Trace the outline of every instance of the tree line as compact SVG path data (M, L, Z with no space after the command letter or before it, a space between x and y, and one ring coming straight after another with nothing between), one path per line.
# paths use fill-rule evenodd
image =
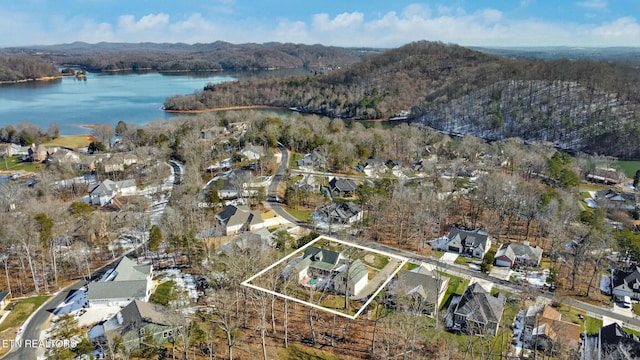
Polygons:
M316 75L281 78L250 78L232 82L206 85L200 93L167 98L164 105L168 110L198 110L228 106L265 105L296 108L304 112L321 114L333 117L360 119L379 119L404 114L441 130L465 133L491 139L518 137L525 139L556 142L567 148L628 157L640 156L626 146L612 147L617 135L622 134L625 144L631 144L639 132L638 101L640 93L636 85L640 76L633 68L604 62L558 60L550 61L500 58L454 45L428 42L417 42L368 57L350 67Z
M233 44L221 41L207 44L166 44L144 43L137 44L121 43L111 43L89 44L78 42L68 44L22 48L6 48L5 53L25 52L44 58L57 64L73 64L91 72L120 71L150 71L173 72L196 71L241 71L261 69L283 69L306 68L317 69L321 68L347 66L352 64L367 54L351 49L327 46L284 43L249 44Z
M48 77L60 76L60 73L53 63L39 58L27 55L6 55L0 54L0 82L12 82L17 81L38 79Z

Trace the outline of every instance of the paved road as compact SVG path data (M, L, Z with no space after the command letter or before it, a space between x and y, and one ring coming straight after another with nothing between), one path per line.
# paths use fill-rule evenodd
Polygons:
M281 152L282 155L280 165L277 170L275 175L274 175L270 184L268 187L267 198L273 197L277 195L277 190L280 183L287 178L289 156L288 152L286 148L280 144L278 144L278 148ZM299 220L292 216L280 206L279 202L268 201L269 206L276 214L290 222L294 224L300 225L302 223Z
M37 358L39 354L43 353L44 349L38 348L37 343L43 330L42 328L55 308L66 299L70 293L80 288L85 284L84 280L75 283L68 288L60 292L51 298L33 314L23 326L22 331L16 338L16 343L23 340L23 346L19 346L13 347L11 351L2 358L9 360L33 360ZM27 342L35 343L34 346L28 346Z
M481 272L472 270L464 266L457 264L447 264L431 257L427 257L374 242L368 242L366 246L402 256L412 259L417 262L424 262L434 265L445 272L465 278L477 278L490 281L499 289L511 292L518 294L522 293L522 287L502 279L496 278ZM600 318L604 316L620 321L626 326L636 330L640 330L640 318L632 318L615 312L610 309L593 305L577 300L569 298L564 299L566 304L586 312L592 316ZM555 294L540 289L540 296L550 300L554 300Z
M16 340L23 340L23 346L15 347L1 359L6 360L33 360L38 358L38 356L43 354L45 349L36 346L37 342L32 346L27 346L27 341L32 342L39 340L41 334L44 330L43 328L49 317L58 305L62 303L71 293L86 285L86 280L80 280L65 289L61 291L51 298L31 315L31 316L22 327L22 333L17 336ZM121 258L121 256L110 263L95 271L91 276L91 280L100 278L105 272L116 264Z

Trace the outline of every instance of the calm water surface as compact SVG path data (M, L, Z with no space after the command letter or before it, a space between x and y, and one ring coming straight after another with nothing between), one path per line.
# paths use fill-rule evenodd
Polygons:
M201 90L206 84L235 80L238 75L215 73L188 75L165 75L154 73L146 74L88 74L86 80L68 77L55 81L0 85L0 127L10 124L15 125L23 121L28 121L39 126L45 131L51 122L58 124L65 135L85 134L90 131L81 125L101 123L116 124L120 120L130 123L145 124L153 120L170 118L174 115L164 113L160 108L167 97L177 94L190 94Z

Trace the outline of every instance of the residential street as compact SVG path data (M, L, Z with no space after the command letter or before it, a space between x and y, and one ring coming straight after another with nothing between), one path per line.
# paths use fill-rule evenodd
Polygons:
M366 246L379 250L384 251L406 257L411 259L418 263L421 262L432 264L446 273L465 278L477 278L492 282L494 286L502 290L513 292L519 294L522 290L520 285L513 284L505 280L499 279L478 271L475 271L461 265L455 264L447 264L431 257L427 257L374 242L367 242ZM607 317L621 322L626 326L636 330L640 330L640 319L628 317L609 309L592 305L581 301L569 298L565 298L566 304L586 312L590 315L598 318ZM540 289L540 296L550 300L554 300L554 294L550 292Z

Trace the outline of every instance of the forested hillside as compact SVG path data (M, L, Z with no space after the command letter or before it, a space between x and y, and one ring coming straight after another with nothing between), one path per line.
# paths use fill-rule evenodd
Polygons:
M149 70L165 72L180 71L235 71L260 69L327 68L351 65L367 54L366 52L343 48L312 45L272 43L264 44L233 44L219 41L211 44L167 44L145 43L134 44L130 43L108 43L90 44L79 42L68 44L22 48L6 48L4 52L25 52L40 55L58 64L70 64L80 66L91 72L116 71L130 70L134 71Z
M53 64L33 57L21 55L11 56L5 56L0 54L0 82L9 82L35 79L54 76L60 76L60 73Z
M362 119L385 118L410 111L410 117L440 130L475 135L495 139L517 136L526 140L551 141L564 148L625 157L640 157L640 150L631 144L640 134L639 86L640 74L634 69L623 65L589 61L508 59L471 50L459 46L428 42L418 42L369 57L351 67L316 76L275 79L244 79L237 82L207 85L202 93L168 98L164 106L171 110L202 109L238 105L268 105L299 108L303 111L339 117Z

